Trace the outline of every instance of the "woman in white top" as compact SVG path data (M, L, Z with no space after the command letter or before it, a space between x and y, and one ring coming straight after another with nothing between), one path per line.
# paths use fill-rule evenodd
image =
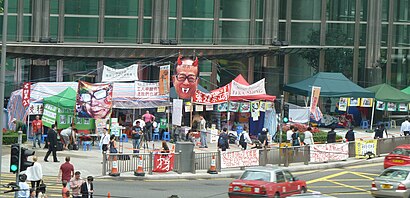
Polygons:
M33 166L29 167L28 168L26 172L28 182L29 181L31 181L31 187L34 189L36 189L36 193L37 195L39 191L38 191L40 183L40 180L41 182L43 175L41 163L37 162L37 156L33 156L33 162L34 162Z
M110 135L108 133L108 129L106 128L104 128L104 134L102 134L100 141L100 143L102 150L103 153L106 153L108 149L108 145L110 142Z
M304 132L304 144L308 145L312 145L314 144L313 135L311 132L311 130L312 130L310 126L309 128L308 126L307 131Z

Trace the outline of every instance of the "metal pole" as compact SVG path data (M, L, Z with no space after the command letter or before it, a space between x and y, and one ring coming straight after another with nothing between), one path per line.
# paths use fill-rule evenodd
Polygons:
M278 149L279 153L279 159L278 164L280 167L281 161L281 152L282 136L282 130L283 114L284 97L284 95L281 95L280 113L279 122L278 121L279 127L279 145Z
M0 122L2 123L4 119L4 114L3 110L4 106L4 101L5 81L5 76L6 58L6 54L7 36L8 6L8 0L4 0L3 16L3 20L2 41L1 57L0 78L0 106L1 110L0 115ZM3 134L4 133L0 132L0 156L3 156L2 151ZM1 163L2 165L2 157L0 157L0 178L2 178L1 176L2 168ZM0 183L1 185L1 180Z
M22 131L18 131L18 144L19 146L18 157L19 155L18 159L19 159L17 172L16 173L16 184L19 185L19 178L21 163L20 165L21 161L20 159L21 157L22 138L22 133L23 133ZM15 198L18 198L18 192L20 191L15 191Z
M375 98L373 99L372 112L370 126L370 130L374 129L373 128L373 124L374 118L375 107L376 103L375 102Z

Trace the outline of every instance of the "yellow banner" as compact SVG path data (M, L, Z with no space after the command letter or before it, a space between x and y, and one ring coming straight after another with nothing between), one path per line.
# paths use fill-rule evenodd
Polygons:
M165 112L165 108L167 107L164 106L158 106L157 111L158 112Z
M356 141L355 144L355 148L356 158L366 158L366 154L369 153L376 154L377 142L377 140L365 140L363 141Z

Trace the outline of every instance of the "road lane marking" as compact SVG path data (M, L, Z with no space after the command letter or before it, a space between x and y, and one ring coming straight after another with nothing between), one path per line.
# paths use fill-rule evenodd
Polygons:
M364 189L349 185L345 184L335 181L331 180L326 180L329 182L333 183L337 185L343 186L347 188L351 188L359 191L367 192L367 194L370 194L370 192Z
M343 186L336 185L332 186L334 185L330 186L319 186L311 185L307 187L311 188L309 189L315 188L313 189L322 188L346 188ZM371 187L368 185L364 186L364 185L362 186L357 186L355 187L362 188Z
M339 178L334 178L331 180L336 181L342 182L345 181L369 181L369 179L365 178L343 178L337 179Z
M318 192L322 194L322 195L326 195L330 197L337 198L337 197L332 196L328 194L321 193L321 192L308 189L307 192L313 193L317 193Z
M373 180L373 178L365 175L360 172L349 172L352 174L356 175L360 177L366 178L370 180Z
M382 162L380 162L378 163L364 164L363 165L349 166L348 168L350 169L363 168L377 166L381 166L382 164Z
M305 183L310 184L315 183L321 181L327 181L325 180L329 179L339 176L344 175L348 173L347 171L343 171L338 173L333 174L323 177L308 181Z

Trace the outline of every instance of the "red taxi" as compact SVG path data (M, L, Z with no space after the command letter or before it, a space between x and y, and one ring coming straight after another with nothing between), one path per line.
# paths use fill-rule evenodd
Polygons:
M291 196L291 195L305 193L307 190L306 182L298 179L293 176L288 170L277 167L257 167L248 169L243 173L239 179L235 180L229 184L229 189L228 194L230 198L253 197L275 197L275 198Z
M404 144L397 147L389 154L385 157L384 162L384 167L385 169L390 167L393 166L399 166L406 165L410 164L410 144Z

